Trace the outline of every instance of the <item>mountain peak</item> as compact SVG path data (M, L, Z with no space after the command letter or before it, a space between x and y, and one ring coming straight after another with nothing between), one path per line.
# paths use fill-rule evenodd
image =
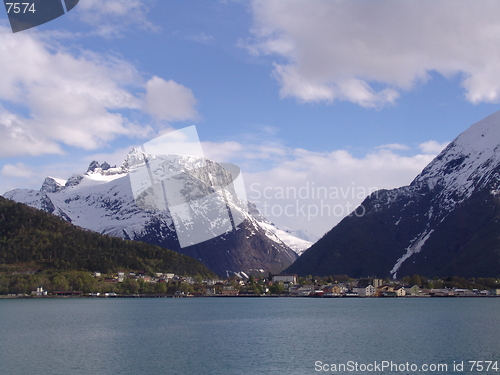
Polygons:
M65 187L71 187L76 186L83 180L84 176L80 174L73 174L67 181L65 185Z
M448 211L471 196L474 191L483 188L497 179L497 170L500 166L500 110L471 126L456 138L416 177L410 186L417 186L426 185L430 190L439 191L442 196L448 196L446 207Z
M415 274L429 276L500 277L500 224L500 111L474 124L458 136L419 174L409 186L375 192L362 203L364 215L359 217L352 215L345 218L335 227L301 256L286 272L317 275L344 274L354 277L374 275L398 277Z
M62 181L49 176L45 178L45 179L40 190L40 192L53 193L57 192L63 189L66 182L62 182Z
M97 160L96 162L95 160L91 162L87 170L87 173L95 173L101 171L106 171L112 168L116 168L116 164L114 167L111 167L105 160L101 165Z
M146 155L144 152L137 148L132 148L132 149L127 155L121 167L127 170L128 170L132 167L144 163L144 156Z
M90 164L85 175L91 178L95 179L97 177L99 180L100 176L115 176L123 174L128 172L128 169L123 166L117 168L116 165L112 167L110 164L105 161L101 164L97 161L93 160Z
M95 172L96 169L100 168L100 165L98 161L92 161L89 166L87 170L87 173L91 172Z

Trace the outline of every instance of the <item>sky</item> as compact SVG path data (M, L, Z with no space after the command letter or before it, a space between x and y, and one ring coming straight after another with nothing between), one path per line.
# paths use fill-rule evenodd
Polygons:
M92 160L120 165L129 150L169 131L195 125L206 156L216 161L236 163L241 169L248 199L255 202L263 214L280 227L308 231L320 237L376 190L407 185L445 146L469 126L500 109L500 5L499 1L433 0L408 1L386 0L367 1L348 0L223 0L82 0L71 12L41 26L13 34L4 11L0 11L0 195L15 188L40 189L46 175L67 180L74 173L84 173Z

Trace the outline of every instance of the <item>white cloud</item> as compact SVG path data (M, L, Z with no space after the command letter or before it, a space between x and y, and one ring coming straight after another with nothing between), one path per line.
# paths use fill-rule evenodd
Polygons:
M28 178L33 177L34 173L32 168L27 166L23 163L19 162L14 165L12 164L5 164L2 168L0 175L3 177L13 177Z
M24 119L17 115L6 110L0 104L0 157L19 155L27 155L36 156L49 153L56 154L62 154L63 152L60 146L55 142L48 139L40 134L42 132L37 131L29 126Z
M29 165L19 162L15 164L5 164L2 168L0 165L0 194L18 188L23 188L37 190L41 188L45 177L49 176L66 181L72 175L76 173L85 173L89 163L87 161L77 160L79 161L68 161L43 165Z
M240 152L244 149L243 145L235 141L217 142L203 141L205 142L201 142L204 155L208 158L217 162L226 162L232 159Z
M148 21L147 16L152 2L143 0L86 0L80 1L78 7L76 7L77 13L82 21L92 26L97 34L108 38L122 36L123 32L132 25L136 25L140 27L154 31L160 28Z
M398 155L397 150L405 150L409 147L395 147L391 150L387 148L378 148L362 157L356 157L344 149L325 153L314 152L302 149L283 149L287 154L286 158L280 157L274 167L268 170L250 173L244 171L243 175L247 188L247 198L256 201L261 212L278 225L298 229L305 229L317 235L322 235L355 209L367 195L379 189L391 189L409 184L436 155L425 153L415 153L411 156ZM435 141L425 143L430 144Z
M425 154L437 154L441 152L449 143L449 142L440 143L436 141L432 140L430 140L419 145L419 149Z
M139 125L129 120L121 111L141 111L147 108L160 117L172 121L191 119L197 114L194 108L195 98L189 89L171 80L167 82L156 76L146 83L134 66L117 57L84 51L75 54L61 48L50 46L50 40L41 41L32 33L11 34L4 28L0 28L0 33L4 32L0 41L0 69L2 73L0 84L0 157L20 155L40 155L46 153L62 153L61 145L68 145L88 150L95 149L119 137L142 138L152 135L155 130L149 125ZM159 95L163 95L166 101L159 100Z
M357 157L343 149L326 152L316 152L304 149L292 149L275 142L262 142L250 137L244 142L202 142L205 156L219 162L230 162L238 165L243 173L248 199L256 202L259 209L271 221L281 226L296 229L303 229L320 236L337 224L343 218L350 213L371 193L381 189L390 189L408 185L423 169L447 144L431 140L414 147L397 143L378 146L363 156Z
M281 86L281 97L294 97L303 102L332 102L338 100L350 101L365 107L377 107L394 103L403 91L412 89L416 83L428 80L432 70L446 77L460 75L467 100L473 103L500 101L500 51L497 47L500 42L500 28L497 23L500 16L500 2L485 0L479 4L471 0L413 1L382 0L375 2L344 0L254 0L252 6L254 19L253 38L245 44L251 54L275 56L274 74Z
M195 108L196 100L191 90L188 88L171 80L167 81L159 77L155 76L146 83L146 111L159 119L169 121L176 121L193 120L197 119L198 114Z
M275 66L274 75L281 84L280 95L282 98L287 97L295 97L302 102L332 102L336 100L345 100L350 101L365 107L379 107L386 104L392 104L400 95L393 89L387 88L377 93L372 89L368 83L360 79L354 78L342 78L330 83L304 77L295 66L274 64Z

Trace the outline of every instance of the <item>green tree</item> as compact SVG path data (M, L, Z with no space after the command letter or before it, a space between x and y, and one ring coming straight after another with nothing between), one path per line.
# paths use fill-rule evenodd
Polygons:
M162 294L166 294L167 290L167 284L164 282L157 282L155 286L155 293Z
M409 284L412 285L416 285L421 286L422 284L422 280L420 276L418 274L414 274L409 280Z
M70 289L68 281L63 275L58 275L54 277L52 281L53 289L59 291L67 291Z
M78 277L73 285L73 289L77 291L83 291L83 287L84 285L83 280L79 277Z
M284 291L285 290L283 282L279 282L277 283L272 283L274 284L270 286L269 289L272 295L273 294L282 294Z
M257 284L254 284L253 287L253 292L254 294L258 294L259 295L263 293L263 289L261 285Z

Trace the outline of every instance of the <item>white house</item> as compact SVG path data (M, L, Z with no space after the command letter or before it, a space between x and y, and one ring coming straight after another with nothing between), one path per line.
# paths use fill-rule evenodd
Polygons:
M31 295L41 296L45 296L47 295L47 291L42 288L44 287L37 287L37 290L36 291L32 291Z
M373 296L375 293L375 288L373 285L369 284L370 285L364 285L353 288L353 292L359 295L360 296L366 297Z
M313 285L305 285L303 286L296 286L289 289L291 290L289 290L292 295L299 296L307 296L314 292L315 289Z
M286 274L282 274L280 275L276 275L272 277L272 281L273 283L277 282L281 282L295 284L297 283L297 275Z
M398 297L402 297L406 296L406 291L404 287L400 287L396 289L395 292Z

